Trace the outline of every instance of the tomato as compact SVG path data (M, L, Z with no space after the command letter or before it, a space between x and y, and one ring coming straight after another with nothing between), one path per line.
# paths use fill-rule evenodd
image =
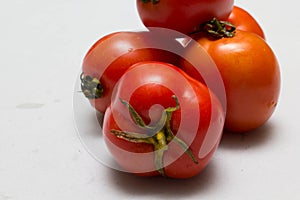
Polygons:
M152 29L148 31L132 32L117 32L106 35L97 41L89 50L85 56L82 65L82 70L81 81L82 91L89 100L91 105L95 107L97 111L104 113L107 107L110 103L112 91L116 83L122 75L131 65L141 61L145 61L150 60L168 62L177 66L178 59L178 55L170 51L164 50L168 48L173 49L183 48L179 43L172 39L172 33L161 30ZM163 45L167 46L165 49Z
M124 73L115 89L111 104L105 113L103 121L103 130L105 142L114 159L125 171L140 176L155 176L160 175L175 178L188 178L196 175L202 171L211 159L220 141L224 124L225 116L222 106L218 99L206 86L188 76L176 66L161 62L149 61L135 64Z
M215 62L223 79L227 98L227 110L225 124L225 129L232 132L245 132L255 129L263 124L270 118L276 107L278 101L280 90L280 73L279 64L275 55L270 46L260 37L256 34L239 30L236 30L235 37L223 37L218 39L209 37L204 33L197 33L192 36L203 48L205 48ZM185 54L191 54L195 51L195 47L188 47ZM199 75L190 70L185 71L192 77L199 77ZM183 63L182 70L186 69Z
M235 5L227 21L235 25L236 29L255 33L264 39L265 39L265 35L263 30L255 18L248 12L240 7L236 6Z
M232 10L233 6L234 0L184 0L186 1L178 0L137 0L136 3L139 16L145 26L150 27L162 27L178 31L183 33L188 34L197 30L200 24L206 21L210 20L215 17L221 20L226 20Z

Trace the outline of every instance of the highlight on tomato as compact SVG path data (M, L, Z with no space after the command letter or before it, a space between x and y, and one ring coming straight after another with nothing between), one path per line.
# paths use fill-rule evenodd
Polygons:
M174 178L187 178L192 177L198 174L207 166L218 146L221 138L225 118L225 114L222 105L216 96L203 84L190 77L184 72L177 67L163 62L149 61L138 63L129 68L120 79L114 91L111 103L104 115L103 126L104 139L108 149L116 162L121 166L124 171L135 174L139 176L164 176Z

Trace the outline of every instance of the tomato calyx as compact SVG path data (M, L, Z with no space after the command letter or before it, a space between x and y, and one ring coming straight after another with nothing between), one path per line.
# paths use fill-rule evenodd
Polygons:
M145 4L150 2L154 5L155 4L157 4L161 1L159 0L139 0L144 3L145 3Z
M83 73L80 75L81 85L81 89L86 98L90 99L94 99L101 98L103 94L104 90L102 85L100 81L96 78L90 77L92 76L86 75L86 77Z
M142 129L146 131L146 134L137 133L118 130L113 129L109 132L117 137L133 143L143 143L152 144L154 149L154 164L156 169L161 176L166 176L164 170L163 162L163 158L164 152L168 149L168 145L172 140L179 145L191 159L195 164L199 164L188 145L182 140L174 135L173 131L171 129L170 123L172 116L173 112L180 108L178 99L174 94L172 97L176 103L176 107L169 107L163 110L160 120L153 126L147 126L141 117L129 103L121 99L120 100L127 108L136 125Z
M211 36L218 39L221 38L225 37L230 38L235 36L236 26L231 23L230 22L217 20L218 19L214 18L212 20L205 22L204 23L200 25L200 30L207 33Z

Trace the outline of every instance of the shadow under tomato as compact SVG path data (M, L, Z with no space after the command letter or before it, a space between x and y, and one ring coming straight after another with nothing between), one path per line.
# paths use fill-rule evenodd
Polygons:
M98 126L99 124L102 129L103 125L103 121L104 113L96 112L96 117L98 122Z
M245 149L259 147L259 146L267 144L272 139L274 130L274 124L270 121L268 122L262 126L252 131L251 131L244 133L236 133L224 132L222 139L219 146L220 149Z
M93 138L98 139L103 136L102 128L103 124L103 114L95 111L90 113L86 117L86 122L85 126L89 126L85 129L85 134L90 137L95 137ZM86 131L87 130L89 131Z
M198 175L194 177L187 179L175 179L160 177L139 177L128 173L112 170L111 177L118 190L130 195L139 196L144 197L142 198L148 197L160 199L187 199L188 197L201 195L203 193L210 191L209 188L213 188L212 187L217 179L215 172L217 167L212 160L208 166Z

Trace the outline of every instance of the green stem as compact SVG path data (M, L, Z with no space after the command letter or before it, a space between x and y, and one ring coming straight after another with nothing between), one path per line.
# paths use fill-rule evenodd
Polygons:
M157 123L154 127L147 126L141 117L129 103L121 99L121 101L126 107L129 111L137 126L141 127L151 133L151 134L143 134L124 131L116 130L111 130L111 133L117 137L130 142L137 143L143 143L152 144L154 149L154 164L157 171L163 176L165 176L163 161L164 152L168 149L168 143L174 140L189 156L195 164L199 164L188 145L182 140L176 137L173 133L171 129L171 125L170 124L173 112L179 109L179 103L177 97L172 96L176 103L176 107L169 107L165 109L162 113L161 119ZM159 130L153 134L153 130ZM158 129L158 127L163 127L161 128Z
M174 98L176 102L176 107L174 108L168 108L165 110L167 114L167 120L165 120L169 123L166 123L165 128L167 136L167 141L169 142L173 140L184 150L193 161L196 164L198 164L198 162L187 144L183 141L174 135L169 122L171 121L172 115L175 110L179 109L179 104L178 99L174 96L171 97Z
M156 170L158 171L161 176L166 176L165 173L163 163L163 159L164 151L166 150L165 148L159 149L154 148L154 162Z
M200 30L206 32L211 36L215 38L221 38L225 37L230 38L235 36L236 27L231 23L226 21L220 21L215 18L213 18L213 19L200 25Z
M146 125L146 124L141 117L135 110L128 102L121 99L120 98L121 103L126 106L130 113L136 125L140 128L146 131L148 136L152 136L159 131L160 131L166 122L167 116L165 112L163 112L161 118L155 125L156 126L150 126Z

